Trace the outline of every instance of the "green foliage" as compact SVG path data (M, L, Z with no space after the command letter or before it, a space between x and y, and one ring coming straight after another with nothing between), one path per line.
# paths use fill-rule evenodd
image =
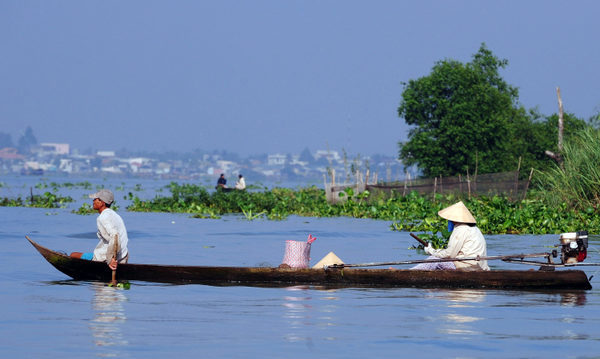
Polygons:
M71 212L77 214L82 215L90 215L96 213L96 212L91 205L86 202L84 202L81 207L80 207L76 210L74 210Z
M570 209L564 202L552 206L535 192L528 199L514 202L505 197L498 196L470 198L460 198L453 195L437 195L433 199L412 192L406 196L396 196L389 198L371 196L368 191L357 194L350 188L343 192L344 201L336 205L327 203L324 191L315 187L294 190L281 188L256 192L238 191L209 193L201 186L172 184L170 186L172 197L157 197L145 202L130 194L133 203L128 209L132 211L155 211L188 213L197 218L217 218L226 214L239 214L248 220L252 220L265 217L272 220L281 220L290 215L317 217L332 217L347 216L357 218L367 218L394 221L391 226L393 230L418 232L423 238L433 242L434 247L438 248L444 246L450 234L447 230L447 222L437 215L438 211L460 200L464 201L478 221L478 225L482 232L498 234L507 233L513 234L528 233L534 234L557 233L586 229L591 232L600 232L600 218L592 212Z
M416 80L411 80L405 86L398 112L405 120L407 124L415 126L409 133L409 141L400 145L400 158L408 165L416 164L422 169L425 176L430 177L441 175L448 176L467 172L468 167L472 171L477 164L480 173L501 171L514 168L516 162L512 155L511 146L511 124L524 116L524 111L517 106L518 91L502 80L498 73L499 69L507 66L507 61L498 59L482 44L478 53L473 56L472 62L465 64L452 60L439 61L435 64L430 75Z
M514 138L516 148L522 148L522 154L523 160L521 168L532 168L541 171L554 167L555 161L545 154L546 149L555 153L558 152L557 144L558 134L558 115L554 114L550 116L543 116L533 110L530 113L531 122L520 124L516 131L521 135ZM564 121L564 140L568 141L580 131L591 126L583 120L570 113L565 113L563 117Z
M407 141L399 144L400 148L399 156L407 166L416 165L422 170L424 177L449 176L471 172L490 173L514 170L521 157L521 168L546 169L551 163L544 150L556 151L558 115L544 117L534 111L527 112L518 102L518 90L505 82L499 74L499 70L507 66L508 61L499 59L483 44L471 62L464 64L454 60L437 61L429 75L405 84L398 113L411 128ZM565 114L565 138L585 126L586 122L570 114Z
M16 198L4 198L0 199L0 206L13 207L24 207L47 208L60 208L65 206L68 202L73 202L72 198L68 196L64 197L59 195L52 192L46 192L42 195L36 195L30 196L24 199L20 197Z
M591 211L597 213L600 209L600 146L600 130L588 127L581 130L575 135L565 140L564 149L562 153L563 163L562 167L556 164L545 171L539 173L539 182L545 198L551 205L556 206L563 203L572 208L587 212Z

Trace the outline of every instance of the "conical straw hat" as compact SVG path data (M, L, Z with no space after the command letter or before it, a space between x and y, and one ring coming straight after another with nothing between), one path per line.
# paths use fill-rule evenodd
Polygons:
M448 220L459 223L470 223L475 224L476 220L475 219L467 208L462 201L454 204L446 208L439 211L438 214L441 217Z
M336 264L344 264L344 262L333 252L329 252L326 256L322 258L319 262L312 267L312 268L317 269L321 269L325 266L330 266Z

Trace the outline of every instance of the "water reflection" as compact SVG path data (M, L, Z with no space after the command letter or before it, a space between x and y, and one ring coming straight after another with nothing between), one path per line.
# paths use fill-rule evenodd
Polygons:
M443 314L440 319L442 324L439 330L442 334L472 336L484 334L474 327L475 323L484 319L484 318L472 315L466 315L458 310L465 308L475 307L474 303L481 303L485 301L486 293L484 290L470 289L463 289L459 290L451 290L437 291L437 298L448 302L447 308L457 309Z
M449 301L449 307L472 307L474 303L480 303L484 301L486 297L486 293L484 290L472 289L463 289L461 290L450 290L442 292L441 298L445 300Z
M586 294L585 292L566 292L560 294L561 299L560 304L564 306L581 306L585 305L587 301Z
M307 286L295 286L285 288L286 292L283 305L286 309L284 314L284 318L287 322L287 327L289 331L285 336L285 340L293 342L303 341L312 342L312 337L303 335L303 327L310 325L312 305L310 303L312 297L307 295L309 287Z
M94 317L91 321L90 326L94 340L95 345L108 351L97 354L101 357L118 357L121 355L119 348L128 344L121 330L127 318L126 317L123 304L127 299L123 290L113 287L109 287L103 283L92 283L92 288L94 291L93 305Z
M285 293L283 305L286 310L283 316L286 322L286 327L288 331L283 338L290 342L306 342L307 346L313 348L313 340L312 336L317 328L321 328L327 330L333 326L337 326L336 319L334 315L338 307L334 302L339 300L339 297L335 295L337 291L333 289L314 291L308 286L294 286L285 288ZM331 304L311 303L314 299L311 294L316 294L316 293L325 295L317 299L331 302ZM333 340L337 338L328 336L322 339Z

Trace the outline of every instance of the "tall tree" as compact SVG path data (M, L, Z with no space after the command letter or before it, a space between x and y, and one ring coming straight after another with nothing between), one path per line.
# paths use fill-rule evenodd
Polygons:
M311 164L315 162L315 160L309 149L306 146L305 148L301 153L299 159L301 161Z
M10 134L2 132L0 132L0 148L13 147L14 147L14 145Z
M22 134L18 141L18 146L19 152L24 153L28 153L31 151L31 147L37 145L37 140L33 133L32 127L28 126L25 131L23 135Z
M474 170L477 165L479 173L493 172L514 169L517 163L519 148L514 148L517 127L526 125L530 122L524 109L518 105L518 90L505 82L499 74L499 70L508 64L507 60L497 58L483 43L470 62L465 64L449 59L437 62L429 75L405 83L398 114L411 126L407 142L399 144L400 149L399 156L406 166L417 165L426 177L442 175L447 176Z

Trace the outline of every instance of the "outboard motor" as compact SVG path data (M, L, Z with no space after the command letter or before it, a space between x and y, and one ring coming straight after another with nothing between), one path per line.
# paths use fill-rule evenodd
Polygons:
M577 232L564 233L560 235L560 241L559 245L561 250L561 262L564 264L572 264L584 261L587 255L588 239L588 231L579 231Z

